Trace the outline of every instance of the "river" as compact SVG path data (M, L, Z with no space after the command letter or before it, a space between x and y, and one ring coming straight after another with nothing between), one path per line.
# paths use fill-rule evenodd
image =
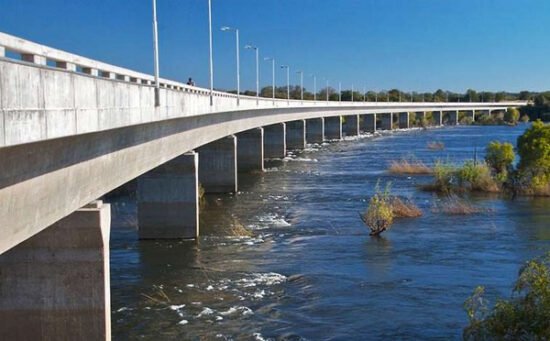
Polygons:
M473 157L475 149L480 159L487 143L492 140L515 142L526 126L490 127L469 126L395 132L312 146L283 160L269 161L266 173L240 176L239 195L210 196L201 214L201 237L199 241L137 241L135 203L124 196L114 201L111 237L111 284L113 340L384 340L407 339L438 340L461 339L462 328L468 323L462 304L477 285L486 285L488 298L509 297L513 283L523 262L550 250L550 199L519 198L513 201L495 196L475 197L474 202L489 209L487 213L464 216L450 216L432 211L437 198L431 193L420 191L417 185L431 181L427 176L394 176L385 172L391 160L412 156L429 163L442 159L459 162ZM424 216L413 219L400 219L380 238L371 237L357 214L364 210L378 180L383 184L391 180L393 193L408 197L423 210ZM429 141L441 141L446 145L443 150L434 151L426 148ZM228 236L244 228L253 232L249 237Z

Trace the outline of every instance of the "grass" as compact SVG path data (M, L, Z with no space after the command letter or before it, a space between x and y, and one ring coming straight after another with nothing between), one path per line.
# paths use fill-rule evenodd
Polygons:
M427 148L432 151L443 150L445 149L445 145L443 142L439 141L431 141L427 143Z
M402 200L401 198L393 196L389 198L390 205L393 211L394 217L399 218L413 218L422 216L422 212L412 201L408 200Z
M419 160L412 160L402 159L398 161L392 161L389 168L389 172L395 174L432 174L433 170L428 166Z
M470 201L453 194L448 195L438 203L435 204L433 211L437 213L442 213L450 215L468 215L482 213L489 211L484 208L473 205Z

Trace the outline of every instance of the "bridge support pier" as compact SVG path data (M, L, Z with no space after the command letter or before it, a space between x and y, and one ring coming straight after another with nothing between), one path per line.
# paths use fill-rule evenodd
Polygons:
M257 128L242 132L237 134L237 164L239 172L264 171L264 128Z
M443 116L443 112L441 111L433 111L432 114L432 116L434 123L435 126L441 126L443 121L442 120Z
M111 340L111 325L109 255L110 205L96 201L78 210L6 252L0 256L0 339L5 340Z
M458 123L458 116L459 112L457 111L452 111L450 112L449 113L449 124L452 125L457 125Z
M288 149L304 149L306 145L306 127L305 120L298 120L296 121L291 121L286 123L286 144Z
M306 139L307 143L322 143L324 140L325 131L324 122L324 118L314 118L306 120Z
M378 116L380 116L381 123L380 126L381 130L392 130L393 128L393 113L386 113L382 114L378 114Z
M325 137L330 140L341 140L342 138L342 121L341 116L336 116L332 117L325 117Z
M201 147L197 151L199 154L199 182L204 189L205 193L235 193L238 191L237 156L237 138L233 135L231 135L212 142Z
M264 127L264 158L282 158L286 156L286 123L281 123L279 124L275 124Z
M361 130L365 131L363 132L373 133L377 130L376 123L376 118L377 120L376 114L365 114L364 116L363 114L362 126Z
M345 117L345 123L343 127L343 130L346 136L358 136L359 134L359 115L348 115L346 116Z
M402 112L398 114L398 124L400 129L408 129L409 127L409 112Z
M199 155L194 152L188 152L154 169L138 178L137 200L139 235L139 239L187 239L199 237L199 201L198 178Z

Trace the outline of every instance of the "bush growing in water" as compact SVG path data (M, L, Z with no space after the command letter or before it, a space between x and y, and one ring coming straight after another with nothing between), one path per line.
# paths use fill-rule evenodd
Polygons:
M455 167L451 164L437 160L434 168L434 172L435 182L434 186L436 190L446 193L451 193L453 186L456 181L456 174L455 176L456 171Z
M370 236L378 235L388 229L389 229L393 222L394 216L393 210L390 201L389 193L390 189L390 184L387 184L385 191L381 191L377 183L375 193L369 201L367 211L364 215L360 215L364 223L371 229Z
M392 161L389 168L389 173L400 174L432 174L432 169L425 164L420 160L412 158L409 160L405 158L398 161Z
M490 311L484 296L484 287L477 287L471 297L466 300L464 306L469 318L469 324L463 331L463 340L548 340L550 333L550 252L542 257L530 261L521 269L513 290L513 297L508 300L499 300Z
M457 170L458 186L463 189L468 189L472 191L496 192L500 192L500 187L492 176L490 169L486 163L476 163L472 161L467 161L462 167Z

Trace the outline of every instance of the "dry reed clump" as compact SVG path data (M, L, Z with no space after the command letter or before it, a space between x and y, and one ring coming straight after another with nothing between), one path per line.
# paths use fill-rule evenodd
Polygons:
M232 223L228 226L228 231L230 236L239 237L250 237L254 234L249 230L241 223L235 218L234 218Z
M408 200L402 200L398 197L391 197L389 201L392 208L394 217L399 218L413 218L422 216L422 212L412 201Z
M434 212L438 212L450 215L468 215L480 213L487 212L488 210L484 208L474 206L471 202L465 199L453 194L451 194L444 198L441 202L437 203L434 207Z
M392 161L389 168L389 172L395 174L432 174L433 170L428 166L419 160L412 160L410 161L406 159L402 159L398 161Z
M427 147L430 150L436 151L437 150L442 150L445 148L445 144L443 142L439 141L430 141L432 142L428 142Z

